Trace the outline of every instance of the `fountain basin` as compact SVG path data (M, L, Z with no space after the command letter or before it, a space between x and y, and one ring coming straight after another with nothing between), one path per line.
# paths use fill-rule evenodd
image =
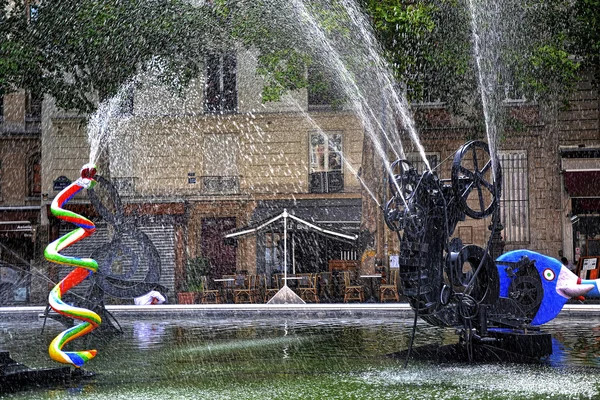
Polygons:
M600 314L592 312L585 319L563 314L545 330L552 334L555 351L553 355L539 363L529 364L496 363L437 363L429 361L411 361L404 368L404 359L389 356L407 348L412 326L409 307L389 304L389 309L357 304L350 307L339 305L337 310L319 305L305 305L294 311L291 307L171 306L111 306L123 329L124 334L103 338L92 335L91 339L102 353L85 367L96 374L93 379L79 382L66 382L51 390L35 387L12 395L18 399L70 398L75 392L82 399L212 398L271 398L275 399L320 398L414 398L531 399L553 398L568 399L600 397L600 389L592 382L600 382L599 338ZM48 321L45 334L41 335L40 308L18 318L2 319L0 345L25 364L35 368L55 366L46 353L48 339L63 326L55 321ZM435 344L447 345L457 342L453 331L418 322L416 346Z

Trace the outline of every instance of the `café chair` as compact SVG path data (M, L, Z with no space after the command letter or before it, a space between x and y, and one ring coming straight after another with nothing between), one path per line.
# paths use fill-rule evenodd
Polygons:
M236 276L236 287L234 290L234 303L254 303L258 293L257 282L257 275L251 274L253 275L237 275L243 278L243 284L241 278L238 280Z
M273 275L271 281L271 285L268 284L266 274L264 277L264 302L267 303L280 289L280 277L278 274L274 274L276 275Z
M350 271L343 271L344 283L344 302L346 303L351 300L358 300L363 303L365 299L364 294L364 287L361 285L357 285L353 284L351 280Z
M379 291L380 302L384 302L386 300L394 300L399 303L400 299L398 288L398 269L393 269L390 273L388 282L385 284L381 284Z
M300 278L299 285L297 289L301 298L306 301L313 301L319 304L319 299L317 286L318 274L299 274Z
M200 302L203 304L215 304L222 303L221 291L213 287L209 287L208 277L202 275L201 279L203 290L200 294Z
M223 275L222 278L227 279L232 279L229 281L222 282L222 286L223 294L225 297L225 302L229 303L233 301L233 291L235 287L236 279L236 275L229 274L227 275Z

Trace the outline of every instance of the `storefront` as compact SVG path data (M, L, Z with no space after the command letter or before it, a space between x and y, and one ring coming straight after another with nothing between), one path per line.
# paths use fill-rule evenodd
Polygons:
M30 206L22 207L4 207L0 208L1 217L0 222L0 305L18 305L28 303L29 299L32 274L32 268L31 264L35 257L35 245L34 241L40 207Z
M284 263L284 243L287 243L287 265L289 273L311 273L328 272L330 260L357 260L356 239L359 230L361 205L359 199L320 199L290 201L284 200L259 202L252 216L250 224L231 233L247 232L247 235L253 235L256 240L256 273L268 275L283 271ZM287 240L284 240L284 231L283 218L276 219L285 210L295 217L287 219Z
M561 163L564 187L568 196L565 202L566 212L570 226L565 227L567 243L567 249L572 242L572 252L567 252L567 257L577 261L580 257L600 255L600 148L568 148L561 150Z

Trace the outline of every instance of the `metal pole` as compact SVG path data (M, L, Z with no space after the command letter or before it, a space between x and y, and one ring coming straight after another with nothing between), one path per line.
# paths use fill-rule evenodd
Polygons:
M288 214L286 209L285 208L283 213L284 229L284 286L287 286L287 218Z
M292 262L293 272L294 276L296 274L295 265L295 240L296 236L293 230L292 235Z

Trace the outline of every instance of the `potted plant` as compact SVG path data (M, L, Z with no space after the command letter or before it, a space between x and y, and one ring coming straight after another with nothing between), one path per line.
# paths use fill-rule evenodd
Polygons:
M185 290L178 293L178 304L194 304L197 302L198 294L203 291L203 281L202 277L206 275L208 268L208 259L199 256L188 260L186 267L186 273Z

